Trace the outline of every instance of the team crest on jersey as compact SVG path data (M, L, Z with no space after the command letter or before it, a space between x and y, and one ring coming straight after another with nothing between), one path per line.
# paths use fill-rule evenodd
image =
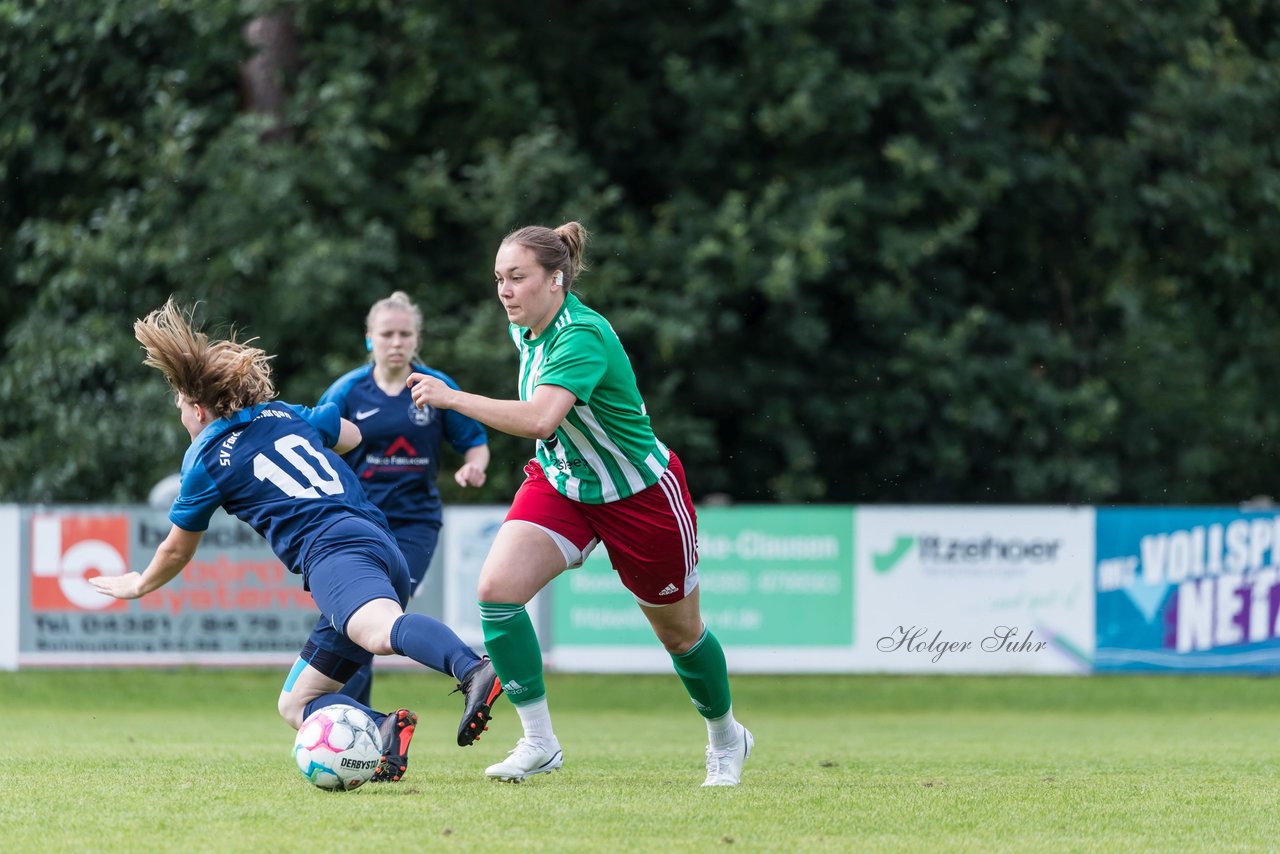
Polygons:
M408 411L409 418L415 425L424 426L430 424L434 416L434 410L430 405L420 409L415 405L410 404Z

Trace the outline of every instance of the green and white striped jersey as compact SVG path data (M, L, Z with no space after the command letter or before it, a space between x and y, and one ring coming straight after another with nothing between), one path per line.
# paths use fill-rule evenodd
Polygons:
M511 324L510 333L520 352L519 399L528 401L539 384L560 386L575 394L576 402L552 437L537 442L536 457L547 477L559 492L575 501L594 504L607 503L632 495L657 482L669 463L669 450L654 436L630 361L619 339L607 320L570 293L551 324L536 338L527 338L528 330Z

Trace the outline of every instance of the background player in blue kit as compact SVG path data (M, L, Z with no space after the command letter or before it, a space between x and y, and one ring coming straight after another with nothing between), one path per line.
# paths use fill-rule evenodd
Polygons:
M289 570L300 575L322 613L283 687L277 707L294 729L314 710L336 702L360 706L379 723L385 754L373 780L400 780L417 717L406 708L388 716L337 693L352 674L376 655L399 654L461 679L490 666L467 647L452 658L441 656L440 634L453 632L430 616L402 612L410 591L407 567L380 511L368 501L354 474L330 448L345 451L359 442L359 430L328 405L311 408L270 401L275 395L266 352L231 339L213 342L192 327L191 316L170 301L135 324L135 335L148 353L144 363L160 369L176 395L176 403L193 443L183 458L180 492L170 512L171 530L143 572L92 578L91 583L104 594L123 599L139 598L173 580L191 560L214 511L220 506L258 531ZM495 696L479 692L465 696L464 726L471 742L482 732Z
M456 388L451 378L420 363L417 351L422 329L422 313L404 292L399 291L374 303L366 317L366 346L370 353L370 363L349 372L334 382L319 401L337 405L339 414L357 424L362 437L358 445L343 456L356 473L370 500L383 512L408 565L413 596L419 591L435 552L442 522L442 502L436 483L444 441L464 458L453 479L462 487L482 487L490 457L486 431L477 421L452 411L414 405L406 381L413 371L434 376ZM362 668L347 683L342 692L368 704L372 680L372 664ZM464 644L461 638L441 636L446 656L457 655ZM501 688L488 670L491 690ZM461 682L459 690L482 690Z

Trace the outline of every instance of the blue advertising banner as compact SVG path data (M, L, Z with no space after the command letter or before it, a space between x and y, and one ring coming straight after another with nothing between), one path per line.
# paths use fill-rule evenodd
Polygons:
M1096 510L1096 613L1097 641L1094 664L1098 671L1162 671L1267 672L1280 670L1280 626L1276 625L1280 602L1280 572L1277 568L1277 553L1280 549L1280 515L1275 512L1246 512L1225 508L1137 508Z

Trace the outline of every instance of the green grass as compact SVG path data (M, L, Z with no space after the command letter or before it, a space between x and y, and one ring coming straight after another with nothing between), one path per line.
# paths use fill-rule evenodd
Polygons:
M423 715L406 781L343 793L325 793L306 784L291 763L292 732L273 711L282 672L179 670L0 673L0 730L6 743L0 785L0 847L12 851L481 851L536 850L573 851L1264 851L1280 846L1280 742L1275 733L1280 681L1224 677L736 677L735 710L757 737L740 789L701 789L705 731L674 677L551 676L548 691L567 762L562 771L517 785L494 784L481 776L518 738L517 718L504 701L485 739L470 749L453 746L459 703L444 677L402 672L380 674L373 699L382 706L409 705Z

